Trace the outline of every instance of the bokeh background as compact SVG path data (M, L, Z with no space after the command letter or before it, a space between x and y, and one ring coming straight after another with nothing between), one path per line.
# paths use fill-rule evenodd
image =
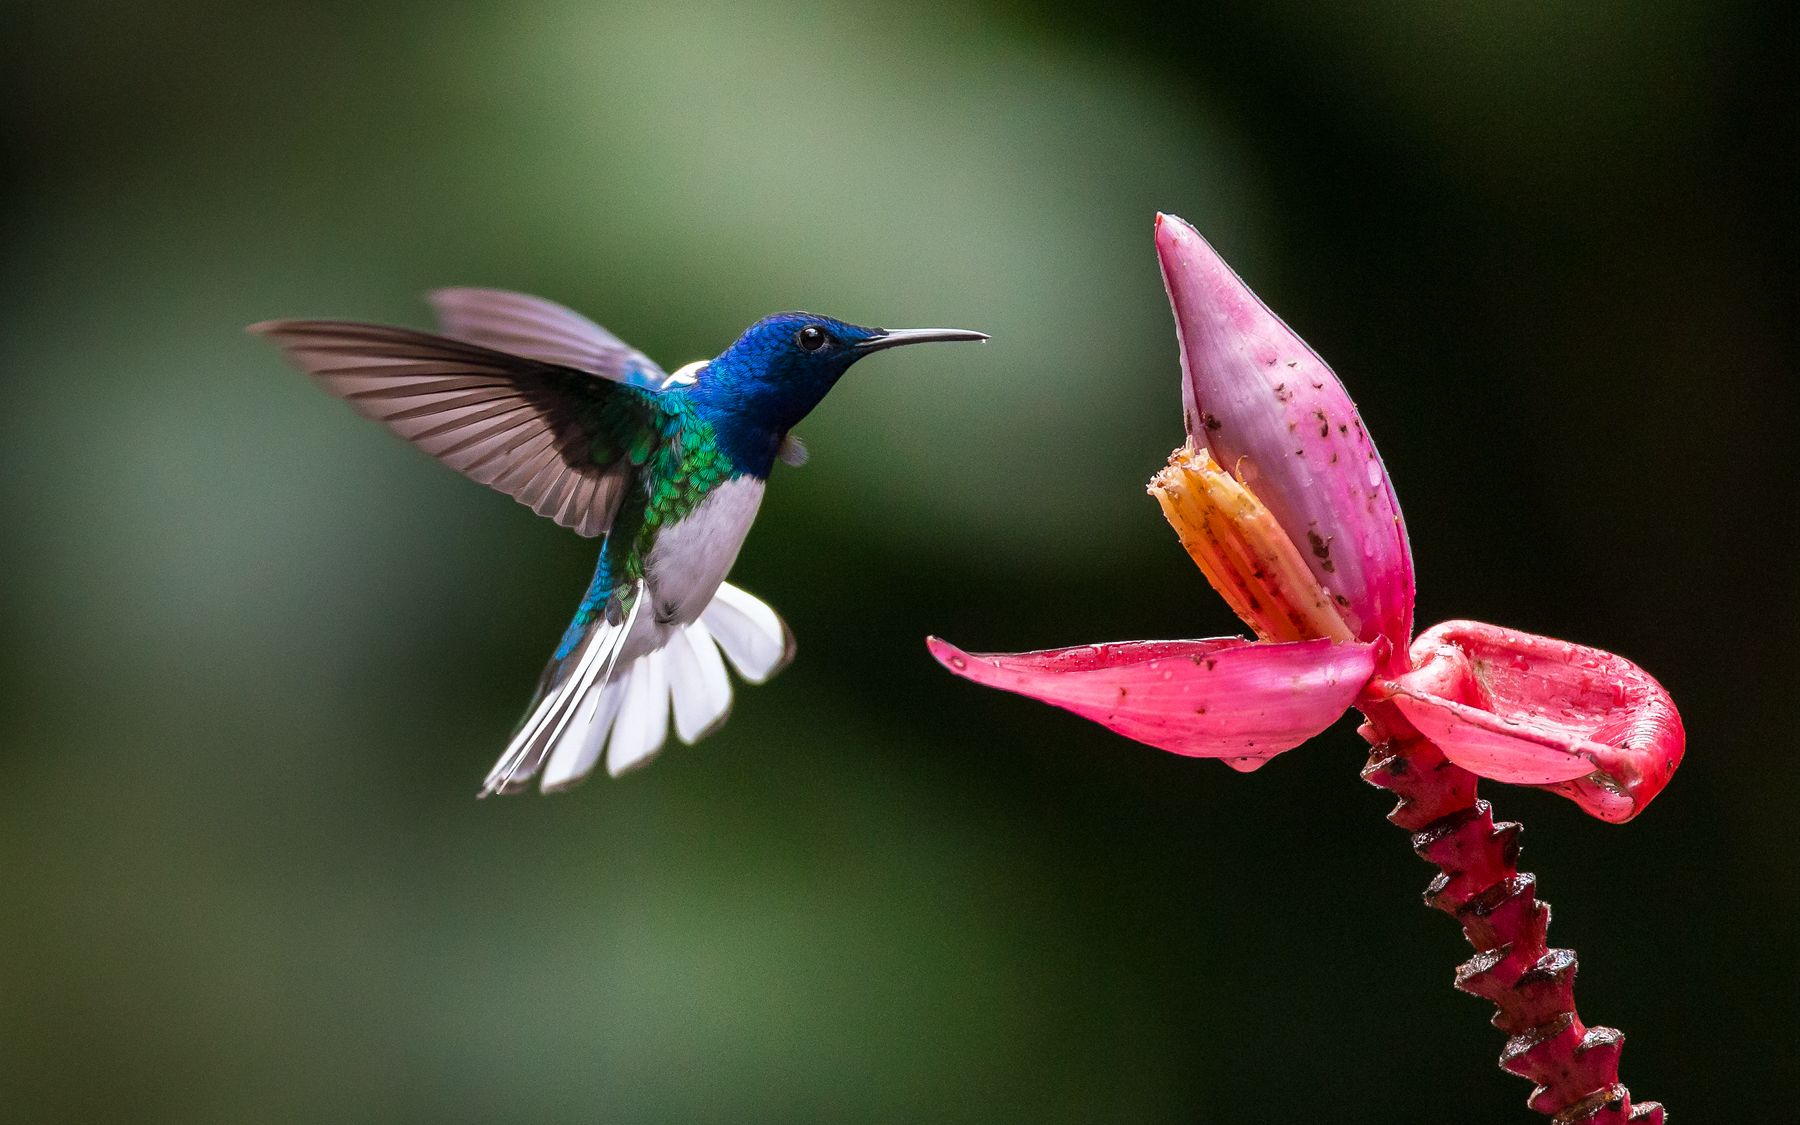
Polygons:
M1744 1119L1796 1079L1795 445L1794 28L1784 6L1709 2L1107 5L730 3L75 3L8 5L0 52L4 251L0 272L0 1120L34 1122L1526 1121L1524 1083L1499 1072L1485 1005L1448 987L1466 946L1418 897L1429 874L1356 774L1365 752L1348 723L1251 776L1146 750L1053 710L954 681L925 657L927 631L983 649L1238 631L1142 490L1180 435L1175 345L1150 242L1155 209L1192 219L1345 376L1399 484L1419 565L1422 622L1470 615L1615 649L1657 673L1685 709L1691 756L1647 816L1612 828L1543 793L1490 786L1557 912L1552 938L1580 950L1582 1013L1626 1030L1625 1080L1691 1122ZM270 315L342 315L424 325L420 291L449 283L515 286L582 308L670 366L713 353L762 312L800 306L877 324L962 324L994 333L986 349L917 349L865 363L803 428L814 462L779 474L736 577L785 612L801 659L702 746L560 798L472 799L585 580L594 548L359 422L240 329Z

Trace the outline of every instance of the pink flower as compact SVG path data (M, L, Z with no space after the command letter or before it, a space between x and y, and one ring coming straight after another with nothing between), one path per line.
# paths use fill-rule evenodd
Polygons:
M1609 822L1629 820L1662 789L1682 757L1685 735L1672 701L1652 677L1620 656L1475 622L1447 622L1413 638L1414 580L1406 531L1391 481L1350 397L1330 368L1249 289L1201 236L1179 218L1158 215L1155 240L1180 342L1187 441L1148 486L1189 553L1257 638L1124 642L1018 654L970 654L934 637L927 642L934 656L959 676L1066 708L1135 740L1179 754L1217 758L1246 772L1324 731L1349 707L1400 714L1456 764L1484 778L1552 789Z

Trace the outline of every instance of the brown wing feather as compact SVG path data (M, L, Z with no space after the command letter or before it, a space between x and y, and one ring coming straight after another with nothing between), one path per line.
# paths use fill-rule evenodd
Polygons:
M457 287L434 290L426 296L439 317L440 331L447 337L641 386L658 387L667 377L658 365L591 320L559 304L526 294L496 289Z
M338 321L282 320L254 325L248 330L277 342L290 362L354 408L463 474L505 493L584 536L601 536L611 525L631 474L627 462L597 463L594 454L600 420L608 415L609 397L630 397L647 418L653 402L641 390L597 377L593 373L453 339L396 327Z

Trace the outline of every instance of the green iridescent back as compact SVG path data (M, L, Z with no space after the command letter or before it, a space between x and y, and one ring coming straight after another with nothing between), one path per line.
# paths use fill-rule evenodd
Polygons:
M616 588L628 585L642 577L644 562L659 531L690 514L713 489L733 476L734 465L720 447L716 430L682 394L658 394L613 385L598 398L584 420L594 434L592 455L596 465L613 466L624 460L632 467L633 479L612 526L606 547Z

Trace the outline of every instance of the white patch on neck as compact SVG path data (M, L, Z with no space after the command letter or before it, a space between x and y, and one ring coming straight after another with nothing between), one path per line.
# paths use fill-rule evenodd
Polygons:
M686 364L669 375L662 385L664 389L677 386L690 386L698 383L698 372L710 361L700 360Z

